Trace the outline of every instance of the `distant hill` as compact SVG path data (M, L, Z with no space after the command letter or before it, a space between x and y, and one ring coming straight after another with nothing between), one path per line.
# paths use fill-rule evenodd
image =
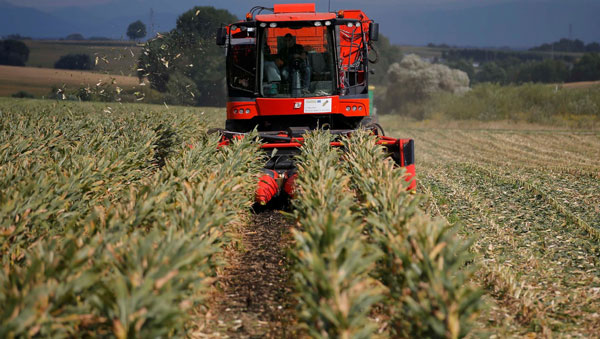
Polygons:
M19 7L0 2L0 35L19 34L23 36L40 37L62 37L77 31L78 27L71 22L32 8Z
M125 34L127 26L132 22L141 19L148 27L149 35L151 28L149 21L149 11L138 14L128 14L136 11L126 12L114 10L112 15L104 15L105 13L73 7L64 8L50 12L46 12L31 8L14 6L4 2L0 1L0 36L11 34L18 34L35 38L61 38L73 33L81 33L87 38L94 36L104 36L116 39L127 39ZM155 13L154 18L154 25L155 31L168 31L174 27L178 14L164 13Z

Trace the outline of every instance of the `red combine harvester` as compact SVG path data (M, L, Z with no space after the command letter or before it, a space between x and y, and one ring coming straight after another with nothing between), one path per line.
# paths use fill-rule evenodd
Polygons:
M303 142L303 136L307 131L319 128L327 129L338 138L361 128L371 130L377 137L377 143L386 147L390 155L398 165L406 168L410 191L415 189L414 142L410 139L397 139L385 136L381 127L372 121L368 82L369 72L369 55L372 49L371 41L378 41L378 25L371 20L361 10L345 10L336 12L316 13L315 4L279 4L272 8L254 7L246 16L246 20L231 24L217 31L217 44L226 47L226 72L228 91L227 118L225 130L221 130L222 138L221 146L227 146L232 139L242 137L256 128L263 143L262 148L271 155L275 148L277 152L267 162L257 190L256 201L261 204L265 204L280 193L293 194L296 168L293 160ZM340 147L341 143L334 140L331 147Z

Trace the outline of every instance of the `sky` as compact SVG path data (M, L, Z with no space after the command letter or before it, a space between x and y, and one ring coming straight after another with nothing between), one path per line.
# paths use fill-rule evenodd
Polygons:
M186 8L198 4L210 4L218 7L219 4L227 3L238 11L249 10L248 6L259 5L269 6L275 2L282 3L315 2L319 10L324 11L328 9L329 4L329 0L291 0L265 1L261 0L247 1L234 0L218 1L207 1L173 0L169 1L149 0L4 0L14 5L31 7L41 9L54 9L64 7L76 6L85 8L100 4L105 4L134 3L143 6L152 6L157 10L164 10L182 7ZM407 6L410 8L427 8L432 9L453 7L481 3L481 1L475 0L372 0L368 1L360 0L330 0L332 9L353 7L366 9L397 8L403 6ZM486 0L485 3L492 3L505 2L510 0Z
M600 40L600 0L331 0L331 9L362 9L368 16L381 24L381 32L390 38L393 43L424 45L428 43L445 43L461 46L506 46L523 48L568 37L578 38L588 42ZM328 11L328 0L173 0L1 0L0 4L7 2L16 6L24 6L48 12L85 34L104 35L119 38L128 20L142 20L148 24L152 8L158 30L165 31L172 28L178 15L195 6L212 6L226 9L241 18L252 6L259 5L271 7L274 2L281 3L315 2L319 11ZM38 31L45 32L43 28L34 22L23 28L28 35L39 36ZM103 27L113 27L110 31L102 31ZM91 28L92 18L96 28Z

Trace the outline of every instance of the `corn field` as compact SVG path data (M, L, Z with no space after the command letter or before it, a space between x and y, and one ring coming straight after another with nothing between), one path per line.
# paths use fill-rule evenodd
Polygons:
M581 337L595 337L600 331L600 246L600 138L597 132L576 131L423 129L401 129L392 118L383 122L396 134L416 138L421 189L429 196L422 204L430 214L444 218L456 226L459 236L475 240L471 248L477 268L473 281L483 288L486 307L475 322L474 333L483 336L497 335L501 337L517 336L544 337L560 336Z
M330 148L331 134L318 131L309 134L298 158L297 190L289 211L252 212L254 193L265 157L252 137L236 141L230 147L218 148L218 137L206 131L224 125L221 111L145 105L115 105L2 99L0 109L0 337L210 337L421 338L595 336L600 330L600 274L598 270L600 230L600 139L598 133L565 131L405 129L384 116L383 122L393 135L416 139L419 194L407 193L403 169L396 167L370 135L362 132L341 140L342 148Z
M471 257L469 253L469 243L455 236L445 223L431 219L420 210L421 197L407 193L403 169L395 168L392 159L387 159L382 147L375 145L375 139L366 133L357 133L343 141L344 153L329 147L329 134L317 132L308 137L299 157L299 193L294 205L299 226L295 232L296 243L293 253L296 290L301 323L312 337L327 338L367 338L376 335L398 337L458 338L468 334L471 317L479 310L480 292L468 282L475 269L466 266ZM379 327L373 317L383 319Z
M225 263L220 253L229 240L228 229L232 224L242 222L253 200L254 186L262 161L257 148L248 138L225 149L217 149L218 137L206 135L206 121L200 113L164 110L159 114L144 112L143 107L121 106L114 110L97 105L67 105L45 102L27 106L9 101L2 103L0 117L0 228L2 269L0 276L0 337L62 337L85 336L144 337L180 336L185 334L194 310L203 303L219 268Z

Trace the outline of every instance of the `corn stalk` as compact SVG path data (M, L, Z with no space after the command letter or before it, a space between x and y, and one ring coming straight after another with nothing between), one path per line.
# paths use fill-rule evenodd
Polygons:
M378 250L366 243L361 235L361 226L360 219L351 209L353 202L347 189L349 177L337 169L340 153L329 146L330 134L322 132L316 132L307 136L306 141L298 158L299 170L298 184L299 196L293 203L295 208L294 216L298 221L298 228L293 231L296 242L291 255L294 262L294 279L300 311L300 320L310 336L318 338L366 338L371 336L375 328L369 321L368 316L372 306L381 299L382 289L368 276L380 254Z
M219 251L228 241L228 226L239 221L251 204L261 162L257 147L250 138L236 142L229 148L217 150L217 139L204 135L201 121L195 119L197 131L190 133L189 126L195 116L173 116L168 113L152 117L130 112L68 116L52 113L47 116L30 113L15 114L2 123L22 127L0 133L0 173L10 176L0 178L0 231L3 268L0 274L0 337L71 337L75 336L158 337L184 334L190 308L202 302L221 262ZM157 147L167 147L161 151L161 163L157 165ZM178 138L192 143L183 145ZM155 128L167 123L169 128Z
M478 309L480 293L467 283L473 272L473 268L465 265L471 258L468 249L470 244L459 240L448 225L440 221L431 220L419 210L420 197L407 194L403 169L396 168L391 160L386 158L383 148L375 144L375 139L364 131L342 141L345 148L345 169L350 177L350 186L355 192L359 203L358 210L365 220L365 230L385 255L379 261L374 275L390 290L387 307L390 317L390 324L395 336L404 337L436 337L457 338L468 334L470 320Z

